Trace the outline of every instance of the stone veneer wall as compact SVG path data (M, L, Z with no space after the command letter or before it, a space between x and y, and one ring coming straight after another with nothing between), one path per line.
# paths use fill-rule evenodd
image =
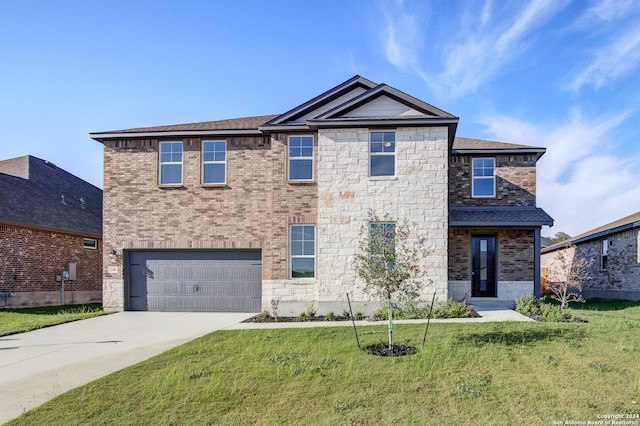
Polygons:
M495 155L496 162L496 198L472 198L471 193L472 184L471 171L472 156L460 155L452 155L450 159L449 178L449 203L451 207L462 206L535 206L536 182L536 160L534 155Z
M106 310L124 310L123 249L191 249L258 248L262 250L263 308L268 310L271 298L294 299L307 292L306 288L288 280L288 236L290 223L316 223L317 194L316 183L296 184L288 183L286 177L286 149L287 135L282 134L271 137L231 137L210 139L227 141L227 185L208 187L200 185L201 161L201 139L183 139L183 184L176 188L162 188L158 186L158 139L108 141L104 143L104 287L103 302ZM115 255L108 254L111 249L116 251Z
M497 300L502 301L512 301L527 293L532 293L534 289L534 265L532 261L534 254L534 230L504 229L483 229L479 230L461 229L449 229L448 275L449 283L449 297L457 300L468 299L471 295L471 237L474 233L483 234L496 234L498 250L497 257Z
M396 128L396 178L369 178L369 128L319 130L317 258L317 282L314 288L314 300L318 301L321 309L341 312L348 292L357 310L368 311L379 308L379 302L364 294L353 270L353 259L357 250L361 227L366 225L368 210L372 209L381 216L387 213L398 220L416 224L418 232L425 237L430 253L424 265L433 284L425 289L422 297L426 300L436 291L439 301L447 298L447 227L448 215L447 192L447 164L448 158L447 129L443 127L426 128ZM330 303L336 300L343 301L341 304Z
M97 238L97 248L92 250L83 246L84 237L65 233L5 225L0 225L0 294L4 295L0 300L0 307L14 308L59 305L61 284L55 278L65 269L67 262L76 262L77 278L74 282L65 282L65 303L100 303L102 292L101 266L102 260L102 241Z

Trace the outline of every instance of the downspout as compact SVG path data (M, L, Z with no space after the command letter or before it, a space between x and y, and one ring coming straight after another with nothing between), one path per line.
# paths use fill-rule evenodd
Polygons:
M541 263L540 261L541 251L541 228L537 227L534 231L534 295L537 299L541 297L541 271L540 267Z

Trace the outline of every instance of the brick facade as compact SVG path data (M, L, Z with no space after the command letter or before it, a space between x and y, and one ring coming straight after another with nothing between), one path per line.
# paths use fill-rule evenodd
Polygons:
M67 262L76 262L77 280L65 283L65 303L99 303L102 297L102 278L101 274L102 252L102 244L98 238L96 250L83 247L84 237L57 232L5 225L0 225L0 246L4 247L0 252L0 293L13 295L9 297L0 299L0 305L14 308L53 305L59 305L61 284L55 279L65 268Z
M498 301L512 301L524 294L534 292L535 271L536 267L533 260L536 255L534 229L489 229L485 228L473 229L449 229L448 273L449 297L457 300L469 298L471 287L471 235L476 234L495 234L497 238L497 261L496 280ZM532 155L503 155L492 156L496 161L496 196L489 198L473 198L471 193L472 185L471 167L474 156L468 155L451 155L449 159L448 186L449 206L453 207L502 206L515 207L536 205L536 157Z
M122 309L124 305L122 266L122 249L158 249L162 248L179 249L256 248L262 249L262 267L263 281L268 293L270 281L288 280L288 241L289 225L297 223L316 223L317 211L317 187L315 183L289 183L287 179L286 145L288 134L277 134L270 137L238 137L214 138L227 141L227 182L224 186L201 186L201 139L175 139L183 141L183 184L178 187L158 187L158 139L109 141L104 143L104 210L109 213L103 222L105 247L105 308ZM270 298L263 297L263 304L269 305ZM108 254L111 249L116 250L116 255Z
M458 206L536 206L536 160L534 155L498 155L491 157L496 159L496 198L472 198L471 193L472 184L471 171L472 156L462 155L451 155L449 165L449 205L453 207Z

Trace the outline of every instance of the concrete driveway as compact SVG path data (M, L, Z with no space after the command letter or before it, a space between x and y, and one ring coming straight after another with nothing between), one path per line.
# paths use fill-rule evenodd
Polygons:
M169 349L214 331L228 327L254 315L249 313L168 313L146 312L122 312L0 338L0 425L64 392L149 358Z

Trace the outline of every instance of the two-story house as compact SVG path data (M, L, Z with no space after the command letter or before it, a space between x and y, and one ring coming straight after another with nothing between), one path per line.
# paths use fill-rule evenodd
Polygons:
M111 310L258 311L277 305L281 315L297 313L313 302L320 312L343 312L348 293L358 311L375 311L380 303L364 294L353 270L353 260L369 209L415 225L416 232L426 240L428 252L423 265L432 283L421 294L426 301L435 292L439 300L466 298L475 303L485 301L512 303L519 295L539 291L540 227L552 224L552 219L535 205L536 162L545 149L455 137L458 118L394 88L356 76L283 114L95 133L90 136L104 145L104 307Z

